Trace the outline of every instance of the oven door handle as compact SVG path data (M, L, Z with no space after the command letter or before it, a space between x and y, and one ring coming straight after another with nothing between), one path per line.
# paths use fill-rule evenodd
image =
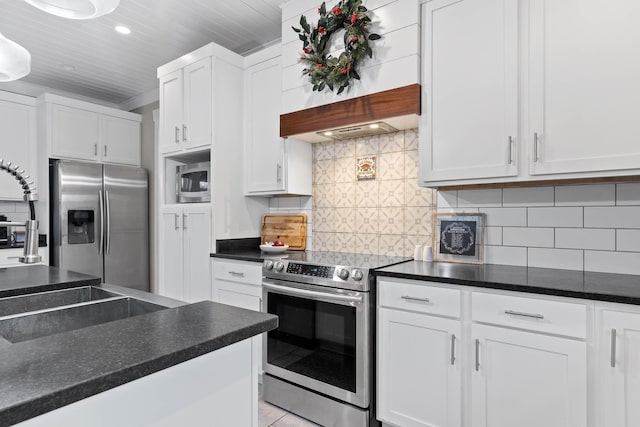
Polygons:
M283 292L295 295L319 298L336 301L354 303L358 304L362 303L362 296L356 296L328 293L286 286L277 285L263 282L263 287L271 290Z

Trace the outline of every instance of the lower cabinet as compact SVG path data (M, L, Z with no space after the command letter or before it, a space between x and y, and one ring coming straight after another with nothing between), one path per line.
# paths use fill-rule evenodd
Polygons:
M471 416L469 425L476 427L566 427L587 426L587 342L570 339L485 325L472 324L472 339L474 359L471 386Z
M162 208L160 218L160 267L161 271L158 287L158 293L164 296L188 302L194 302L211 299L210 274L210 245L211 207L207 204L189 204L191 205L168 206Z
M211 293L213 301L255 311L262 311L262 264L257 262L213 258L211 261L212 279ZM262 335L252 338L252 345L257 372L261 375L263 371L262 364Z
M598 335L598 353L596 370L600 373L600 379L599 395L595 397L602 404L597 427L629 427L640 426L640 310L633 306L602 306L598 313L599 318L597 331Z

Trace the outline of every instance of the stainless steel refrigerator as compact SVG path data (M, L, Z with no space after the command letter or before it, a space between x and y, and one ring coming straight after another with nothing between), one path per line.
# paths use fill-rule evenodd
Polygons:
M149 291L148 191L148 178L146 169L124 166L106 165L64 160L52 160L50 164L51 238L51 264L61 268L101 277L105 283Z

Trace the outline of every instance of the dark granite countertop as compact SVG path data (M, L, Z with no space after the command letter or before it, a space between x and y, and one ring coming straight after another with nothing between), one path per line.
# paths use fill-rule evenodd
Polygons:
M457 264L452 263L412 261L376 270L374 275L379 276L448 283L460 285L542 294L640 305L640 276L567 270L519 267L487 264L483 265Z
M99 285L102 279L92 276L43 265L27 265L23 266L0 268L0 297L6 297L30 293L69 288L70 287Z
M167 309L9 345L0 350L0 426L8 426L42 414L210 352L277 327L277 316L242 309L208 301L186 304L166 298ZM0 270L0 288L13 295L20 294L19 287L9 285L14 279L25 284L24 293L92 284L95 278L44 266L28 266ZM163 304L163 297L146 293L150 302ZM104 285L109 290L129 293L126 288ZM134 290L131 295L138 298L145 294Z

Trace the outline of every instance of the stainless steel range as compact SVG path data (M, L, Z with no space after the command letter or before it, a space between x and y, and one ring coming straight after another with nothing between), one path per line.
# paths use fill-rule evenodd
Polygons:
M324 426L378 426L375 416L373 371L375 296L371 270L407 261L412 258L330 252L307 252L276 259L266 259L263 264L263 311L279 316L279 327L265 335L263 348L265 375L263 379L264 400Z

